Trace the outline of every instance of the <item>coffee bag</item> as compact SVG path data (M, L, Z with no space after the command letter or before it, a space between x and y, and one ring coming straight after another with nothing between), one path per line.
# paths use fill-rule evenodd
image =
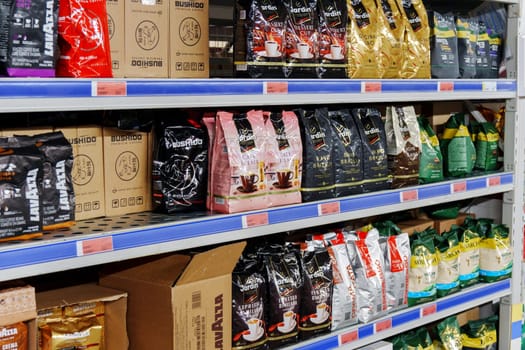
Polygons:
M430 56L430 33L428 16L422 0L397 0L400 8L404 14L404 19L406 31L403 47L403 53L405 57L404 64L401 73L401 78L418 78L427 79L431 77Z
M401 70L404 65L403 47L403 43L405 32L405 26L403 20L402 14L396 1L394 0L380 0L378 3L378 27L380 44L379 59L380 71L383 72L382 78L401 78Z
M456 29L458 44L458 53L459 73L461 78L468 79L473 79L476 75L476 47L478 31L478 24L475 20L457 15L456 20Z
M318 0L319 28L319 48L320 64L316 75L322 78L347 78L347 64L346 66L348 52L347 45L347 34L348 12L346 0Z
M432 11L430 16L431 30L431 73L433 78L444 79L455 79L460 77L458 54L458 40L456 32L456 26L454 20L454 16L451 12L443 14L436 11Z

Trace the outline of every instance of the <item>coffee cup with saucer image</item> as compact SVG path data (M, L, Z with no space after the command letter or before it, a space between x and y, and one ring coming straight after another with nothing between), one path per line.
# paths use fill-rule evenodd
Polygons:
M311 317L309 320L315 324L320 324L324 322L328 319L329 315L329 306L325 303L321 303L316 306L316 312L315 317Z
M247 321L248 329L249 332L243 334L244 341L245 340L249 342L253 342L261 338L264 333L264 330L262 320L261 320L257 318L253 318Z
M297 323L296 322L296 315L293 311L289 310L283 314L283 321L278 327L279 332L284 333L289 333L295 329Z

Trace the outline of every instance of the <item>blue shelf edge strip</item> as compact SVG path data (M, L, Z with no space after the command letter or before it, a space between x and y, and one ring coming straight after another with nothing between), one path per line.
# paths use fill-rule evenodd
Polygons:
M442 312L459 305L463 302L470 302L488 295L496 294L506 290L510 290L510 279L487 284L483 284L481 288L478 288L459 295L452 295L445 298L447 299L440 302L439 299L435 302L431 302L430 305L434 303L438 305L436 312ZM409 310L391 316L392 324L392 328L398 327L406 323L413 322L422 319L421 312L421 308L425 305L419 307L415 307ZM298 347L297 349L304 350L321 350L335 348L339 347L339 336L338 334L307 345ZM358 340L374 335L374 323L358 326ZM521 321L517 321L512 324L512 340L521 337ZM375 321L379 323L382 319ZM337 344L329 346L327 344Z
M0 98L86 98L93 97L92 87L94 82L121 82L125 84L126 90L125 94L129 97L152 96L186 96L199 95L203 96L240 95L244 96L253 95L263 95L265 91L265 86L274 82L283 82L287 85L285 94L361 94L363 84L372 83L378 84L380 93L396 93L415 92L419 93L464 92L517 92L517 84L515 80L425 80L376 80L330 79L302 79L280 80L240 79L144 79L100 79L96 80L84 79L7 79L0 79ZM440 82L451 83L452 91L440 91ZM490 83L492 88L486 89L485 85Z
M136 248L144 246L171 242L229 232L243 229L243 217L254 213L241 213L229 215L211 216L194 222L176 222L172 225L159 227L150 227L135 231L117 232L111 234L114 251ZM0 252L0 270L74 258L77 258L77 242L84 239L46 244L39 246L15 248L11 250ZM405 191L417 191L419 200L451 194L451 182L394 190L349 197L338 200L340 207L340 213L349 213L360 210L375 208L380 208L384 206L402 204L401 193ZM289 207L273 208L255 213L267 213L269 225L316 218L320 216L318 202L312 202ZM512 184L513 178L512 173L499 173L487 175L479 178L466 179L466 191L482 189L488 187L489 178L496 177L500 185ZM241 233L238 239L243 239Z

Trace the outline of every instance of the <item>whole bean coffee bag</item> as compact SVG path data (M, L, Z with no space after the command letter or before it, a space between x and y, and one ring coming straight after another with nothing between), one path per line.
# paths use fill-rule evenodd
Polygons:
M421 115L418 119L420 129L421 141L421 151L419 165L419 181L422 183L429 183L443 180L443 157L442 155L439 141L427 118Z
M460 78L471 79L476 76L476 47L478 31L478 24L475 20L457 15L456 20L456 28L458 44L458 58Z
M216 121L217 125L213 151L212 174L212 192L213 196L212 209L219 212L228 213L266 208L268 206L267 189L264 173L265 166L267 134L262 111L252 111L236 114L225 112L218 112Z
M333 164L334 168L335 184L335 197L341 197L362 192L363 170L363 154L362 149L363 147L359 132L350 111L346 110L330 111L329 116L333 134L333 159L336 160Z
M502 43L501 36L496 33L481 20L479 23L479 30L477 38L476 53L476 78L489 78L494 79L499 77L499 66L501 61Z
M433 78L444 79L448 78L453 79L459 78L458 41L454 19L454 15L450 13L443 14L436 11L432 11L429 18L431 26L431 72Z
M267 326L269 345L273 348L296 342L298 339L298 325L300 318L300 306L302 286L303 281L302 278L299 258L295 251L289 249L278 245L272 245L260 253L264 262L268 283Z
M152 179L153 183L152 192L154 209L161 212L170 213L178 211L193 209L204 209L204 203L206 196L206 185L208 176L208 140L205 129L198 123L182 123L178 125L171 125L165 121L160 121L156 128L156 140L154 148L153 170Z
M249 75L254 78L275 78L284 77L285 49L286 44L285 39L285 23L287 14L286 9L282 1L272 0L253 0L250 5L247 36L247 66Z
M435 241L436 251L438 258L438 271L436 285L437 297L442 297L458 291L460 287L460 270L459 266L461 249L458 241L457 226L452 229L435 236Z
M319 28L319 53L321 62L317 73L320 78L347 78L347 64L346 66L348 52L347 47L347 34L348 12L346 0L318 0Z
M328 115L328 110L325 108L320 108L313 110L297 110L296 113L299 117L301 125L301 132L303 143L303 168L301 194L303 202L325 199L334 197L334 191L333 154L332 150L333 146L333 134Z
M405 25L406 31L404 43L404 50L405 59L401 74L401 78L418 78L427 79L431 77L430 54L430 32L428 16L422 0L397 0L400 8L404 14Z
M402 233L398 235L393 235L386 237L381 237L379 241L384 257L384 268L386 285L387 301L387 308L388 312L395 311L408 305L408 274L410 257L411 255L409 238L407 233Z
M265 318L265 309L267 304L266 283L264 276L260 271L257 260L243 257L239 261L232 274L232 349L242 349L263 350L268 348Z
M274 206L298 203L302 202L300 193L302 174L302 148L301 133L298 119L293 111L283 111L281 112L267 112L265 122L266 130L268 135L266 165L265 175L268 186L270 206Z
M301 261L302 273L304 280L301 296L299 328L299 335L301 339L308 339L319 334L329 332L331 328L332 312L333 276L330 257L325 247L318 241L311 241L304 244L301 250Z
M401 70L404 64L403 49L403 43L405 32L405 26L401 11L395 0L380 0L378 3L378 19L379 39L381 43L380 47L379 58L380 71L383 72L382 78L401 78Z
M381 190L389 188L388 177L387 144L386 136L383 122L379 111L375 108L356 108L351 111L359 131L363 146L363 191L368 192Z
M58 1L48 0L49 1L38 0L26 1L13 1L13 5L11 9L9 35L7 54L7 75L15 77L55 77L55 71L56 61L58 57L57 35L58 7Z
M287 15L285 23L286 39L286 61L285 76L293 78L311 78L316 77L317 66L319 63L319 23L317 11L317 0L285 0L283 2L287 10Z
M419 163L421 147L421 142L419 126L416 113L413 106L406 106L402 107L396 106L388 106L385 127L387 139L387 147L389 172L392 177L392 188L397 188L414 185L418 185L419 169Z

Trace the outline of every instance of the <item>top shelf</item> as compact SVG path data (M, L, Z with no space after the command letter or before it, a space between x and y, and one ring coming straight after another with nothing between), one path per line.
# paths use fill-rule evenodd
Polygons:
M405 101L443 101L448 100L481 99L485 100L515 98L517 94L517 80L506 79L488 80L382 80L318 79L270 80L252 79L61 79L14 79L0 79L0 112L24 112L123 109L223 107L270 105L301 105L313 103L363 103Z

